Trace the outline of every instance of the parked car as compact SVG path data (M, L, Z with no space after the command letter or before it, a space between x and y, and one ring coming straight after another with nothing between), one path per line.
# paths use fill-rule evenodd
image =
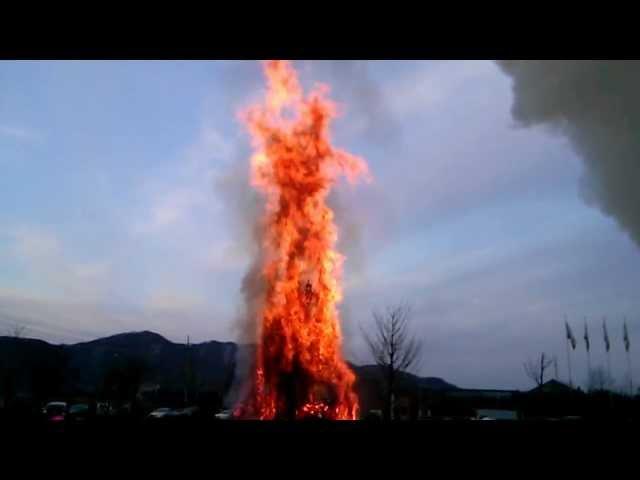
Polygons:
M131 402L127 402L122 405L114 410L114 414L118 416L127 416L131 415L132 411L132 407Z
M67 416L67 420L76 423L83 423L87 421L90 415L90 410L88 404L80 403L82 404L75 404L70 406Z
M229 410L222 410L222 411L216 414L215 415L215 419L220 420L228 420L232 418L232 412Z
M162 407L164 408L159 408L151 412L147 417L149 419L158 419L165 418L172 415L174 413L171 408Z
M200 413L200 409L196 406L191 406L193 407L187 407L176 411L175 414L176 416L187 417L192 417L196 416Z
M54 401L46 404L43 410L43 414L44 414L47 421L53 423L59 423L64 422L67 414L67 403L60 401Z
M104 416L113 414L113 410L111 406L106 402L98 402L96 406L96 414L99 416Z
M377 410L373 409L375 410L370 410L365 414L362 417L363 420L368 421L381 421L383 417L382 411L381 410Z

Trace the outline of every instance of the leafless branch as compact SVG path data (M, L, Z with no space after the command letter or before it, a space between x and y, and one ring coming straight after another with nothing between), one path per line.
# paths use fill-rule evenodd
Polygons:
M400 372L407 371L416 366L421 356L422 343L410 329L411 307L407 304L399 304L387 308L384 313L374 312L373 316L375 328L372 334L360 325L363 336L371 354L375 361L383 370L386 376L389 400L393 396L396 376Z
M24 326L19 325L15 325L7 328L7 336L13 337L16 338L22 338L24 335L26 331L26 327Z
M546 358L545 353L541 353L540 358L535 360L528 359L523 365L526 374L538 387L544 383L544 372L553 362L553 358Z

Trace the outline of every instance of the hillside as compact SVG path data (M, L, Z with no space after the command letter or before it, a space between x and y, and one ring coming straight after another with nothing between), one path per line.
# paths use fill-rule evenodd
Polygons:
M43 341L24 338L0 337L0 391L10 389L15 391L35 394L53 389L94 393L100 390L114 370L126 371L138 376L137 381L171 390L183 389L187 378L201 390L224 392L233 384L240 385L247 374L246 359L251 357L251 346L239 346L234 343L211 341L189 345L172 342L152 331L123 333L86 342L67 345L53 345ZM418 385L435 390L458 388L437 377L420 377L404 372L398 381L402 387L413 387ZM367 388L379 383L382 378L380 368L374 365L357 366L351 365L358 378L360 388ZM237 353L239 348L244 354L236 371Z

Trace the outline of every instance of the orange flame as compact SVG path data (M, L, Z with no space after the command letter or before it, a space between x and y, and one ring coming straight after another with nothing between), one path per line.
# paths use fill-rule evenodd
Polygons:
M263 219L263 259L262 273L267 286L266 297L260 313L257 352L250 396L237 407L235 417L261 419L319 417L333 419L356 419L358 415L358 400L353 388L355 377L342 357L339 315L336 305L342 298L340 282L343 257L334 249L338 235L333 212L326 203L328 193L341 174L351 182L369 175L365 160L333 147L329 135L329 124L336 115L335 105L326 98L327 87L319 85L305 98L295 70L288 61L267 61L264 65L268 88L264 103L251 106L240 115L250 131L255 152L251 159L251 183L264 194L266 201Z

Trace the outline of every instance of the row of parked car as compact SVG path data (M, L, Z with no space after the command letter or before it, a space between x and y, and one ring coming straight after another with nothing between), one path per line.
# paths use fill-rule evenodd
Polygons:
M75 423L81 423L86 421L94 414L100 416L113 415L119 413L109 405L104 403L97 403L95 411L92 412L90 406L85 403L70 404L60 401L54 401L47 403L42 412L48 422L54 424L74 422ZM191 406L184 408L167 408L169 407L158 408L149 413L146 418L150 420L160 419L172 417L207 417L206 412L202 412L198 406ZM213 418L220 420L225 420L231 418L231 412L226 410L213 414Z
M192 417L201 416L203 412L201 412L200 408L196 406L174 409L165 407L156 409L150 413L147 417L148 420L176 417ZM231 412L227 410L224 410L215 414L213 418L221 420L231 419Z
M90 408L88 404L84 403L73 404L69 406L66 402L56 401L58 402L49 402L43 409L43 414L48 422L55 423L70 422L83 422L87 420L90 414Z

